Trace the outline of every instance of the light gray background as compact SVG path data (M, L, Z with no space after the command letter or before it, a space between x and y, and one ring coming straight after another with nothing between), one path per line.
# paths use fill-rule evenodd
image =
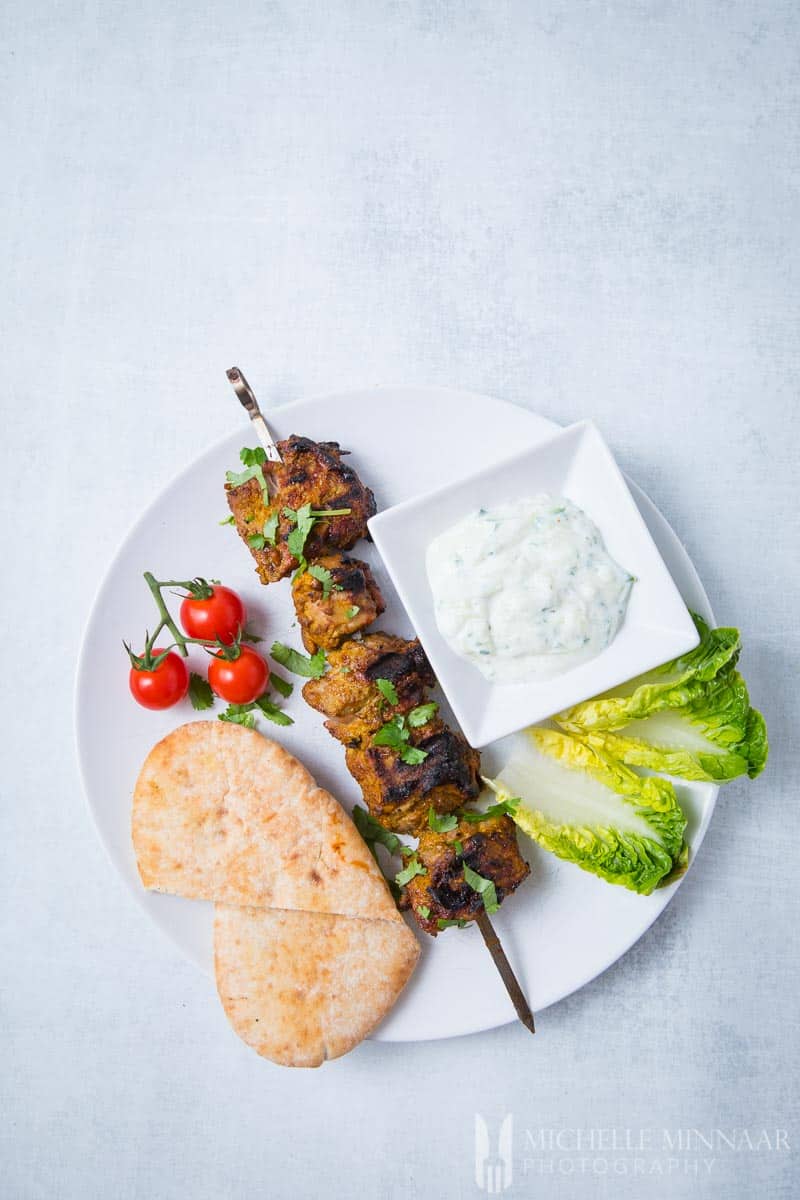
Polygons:
M2 1198L473 1197L473 1113L516 1115L516 1195L581 1197L787 1197L798 1194L797 773L797 509L799 12L793 1L712 3L304 2L7 4L5 8L3 204L7 211L3 281L5 561L2 869ZM685 540L721 619L743 628L745 674L769 721L774 754L761 781L726 788L696 866L668 912L623 961L584 991L542 1015L535 1041L519 1027L440 1044L364 1047L315 1073L291 1073L259 1060L229 1033L205 979L146 922L109 867L84 807L73 754L70 691L81 631L95 587L124 530L173 472L238 422L221 370L236 360L270 401L376 382L453 384L505 397L564 422L589 415ZM659 1146L664 1128L788 1129L791 1152L717 1153L711 1176L634 1177L633 1152L622 1155L628 1175L581 1174L578 1156L552 1154L553 1177L523 1176L524 1129L648 1129ZM385 412L387 438L403 413Z

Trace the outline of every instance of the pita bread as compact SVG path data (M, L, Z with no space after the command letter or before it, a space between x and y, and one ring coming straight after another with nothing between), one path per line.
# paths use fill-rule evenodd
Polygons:
M198 721L177 728L151 750L139 776L134 793L132 831L140 876L146 889L247 907L287 909L384 920L405 927L377 864L347 815L331 795L319 787L303 765L279 745L251 729L217 721Z
M239 1037L263 1056L281 1065L313 1067L346 1053L371 1032L392 1007L413 970L420 952L416 939L401 918L399 923L318 913L266 910L218 904L215 911L215 971L218 991L228 1019Z

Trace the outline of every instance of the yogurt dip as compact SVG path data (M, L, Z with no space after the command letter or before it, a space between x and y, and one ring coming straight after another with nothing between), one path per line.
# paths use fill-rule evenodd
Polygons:
M600 532L584 511L568 499L543 493L533 497L478 510L444 531L429 544L426 556L427 572L434 600L437 626L454 652L476 665L487 679L501 684L552 678L600 654L615 637L625 617L633 577L607 553Z

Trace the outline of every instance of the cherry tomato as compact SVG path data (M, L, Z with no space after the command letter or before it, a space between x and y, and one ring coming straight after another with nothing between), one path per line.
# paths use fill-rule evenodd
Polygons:
M227 644L232 643L240 631L244 628L246 620L246 607L236 592L222 585L211 585L212 595L204 599L189 595L184 598L180 607L180 617L181 623L188 636L209 641L219 640Z
M153 671L141 670L131 666L129 677L129 686L134 699L143 707L153 710L165 709L175 704L186 695L189 685L189 673L183 658L171 650ZM154 659L164 651L157 648L152 651Z
M221 651L211 657L208 672L208 680L214 692L229 703L242 704L250 703L262 695L269 681L269 667L262 657L247 645L241 645L239 656L232 660L226 659Z

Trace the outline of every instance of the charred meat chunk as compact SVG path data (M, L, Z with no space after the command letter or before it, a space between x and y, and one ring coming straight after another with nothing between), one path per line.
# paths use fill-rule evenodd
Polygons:
M477 823L461 820L454 829L445 833L438 833L428 827L420 835L417 858L427 873L417 875L406 885L405 892L416 920L424 931L435 936L440 929L439 921L467 921L475 919L484 909L484 897L465 881L464 865L494 884L498 903L514 891L531 871L521 855L517 844L516 827L509 816L487 818Z
M368 742L371 735L396 712L406 712L426 701L426 689L434 685L435 678L419 640L407 640L385 633L369 633L360 640L348 640L337 650L328 655L328 670L322 678L309 680L303 688L303 695L308 704L329 718L325 726L333 736L346 744L357 746ZM377 685L379 679L385 679L396 688L398 702L396 706L389 704Z
M437 814L453 812L476 798L480 792L480 756L468 744L461 734L454 732L442 720L434 719L410 732L409 745L425 753L424 760L414 763L406 763L395 748L368 743L357 746L346 746L346 762L348 769L360 786L369 811L382 823L397 832L417 834L424 830L431 806Z
M367 536L366 521L377 512L372 490L363 485L355 471L341 461L344 453L336 442L319 442L293 435L277 445L283 459L281 463L265 462L257 475L240 484L226 483L227 499L239 534L248 545L255 561L259 577L265 585L289 575L299 564L286 541L297 525L291 514L306 505L317 511L348 509L346 513L328 518L317 517L306 539L303 556L309 560L333 551L350 549L359 539ZM265 526L274 529L265 537ZM269 496L262 486L262 480L269 491Z
M313 565L316 572L306 571L296 575L292 583L292 595L304 646L311 654L321 647L327 650L335 650L347 639L371 625L385 609L385 603L369 566L364 562L339 553L332 553L316 559Z

